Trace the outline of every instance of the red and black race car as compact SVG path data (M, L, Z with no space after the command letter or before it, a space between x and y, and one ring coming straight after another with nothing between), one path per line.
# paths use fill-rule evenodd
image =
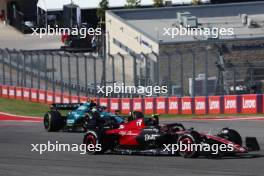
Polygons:
M235 155L241 153L247 153L250 151L256 151L260 150L256 137L246 137L246 146L242 146L242 139L239 133L233 129L223 128L218 134L214 135L203 133L199 133L192 128L187 130L182 124L178 123L167 124L159 125L159 115L154 115L150 118L146 117L140 112L133 112L132 115L125 122L119 123L110 117L101 119L99 114L96 111L91 114L89 114L86 120L86 125L87 131L82 142L88 146L91 144L96 145L101 144L101 150L92 152L88 151L89 154L102 153L133 154L156 155L179 155L188 158L194 158L199 156L218 157ZM187 148L181 147L178 146L188 146ZM206 151L204 147L208 147ZM213 150L217 148L219 150ZM195 148L190 146L195 146Z

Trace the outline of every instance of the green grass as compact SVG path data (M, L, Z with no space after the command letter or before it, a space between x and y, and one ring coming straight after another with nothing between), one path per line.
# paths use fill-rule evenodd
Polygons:
M12 99L0 98L0 112L8 113L16 115L29 116L35 116L42 117L46 111L47 112L49 110L49 106L47 105L37 103L27 102L29 101L16 100ZM232 114L228 115L224 114L218 115L177 115L163 114L165 115L160 115L160 118L197 118L212 117L216 117L236 116L240 117L247 116L263 116L263 114ZM63 112L64 116L67 112Z
M46 111L47 112L49 110L49 106L47 105L36 103L34 103L26 101L10 99L0 98L0 112L8 113L16 115L29 116L33 116L42 117Z

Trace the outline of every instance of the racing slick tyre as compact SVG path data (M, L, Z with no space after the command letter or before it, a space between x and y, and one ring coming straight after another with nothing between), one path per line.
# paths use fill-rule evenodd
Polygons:
M181 156L185 158L195 158L199 157L199 151L193 150L193 147L190 147L193 144L200 144L201 142L201 138L199 133L195 131L191 131L191 133L180 136L177 143L180 148L180 145L185 144L185 146L189 146L187 149L183 150L179 150L178 153Z
M83 140L83 144L87 145L86 146L86 148L87 154L92 155L97 154L104 153L105 149L103 147L101 143L101 140L98 133L97 132L92 130L88 130L84 136Z
M46 131L51 132L58 131L62 129L64 122L61 115L58 111L51 111L47 112L44 116L44 127Z
M223 128L218 134L219 137L226 139L232 142L241 146L242 146L242 139L240 135L236 130L227 128Z

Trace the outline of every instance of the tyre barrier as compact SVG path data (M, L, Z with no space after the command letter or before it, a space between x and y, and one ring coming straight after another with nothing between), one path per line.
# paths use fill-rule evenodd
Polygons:
M231 95L219 96L211 96L205 97L201 96L192 98L192 97L162 97L130 98L97 98L81 96L77 96L73 95L63 94L56 92L20 87L9 86L5 85L0 85L0 97L12 99L16 99L47 104L58 103L77 103L81 102L83 103L88 101L93 100L100 105L107 107L108 111L114 112L119 109L123 114L127 114L131 111L142 111L146 114L151 114L155 113L162 114L193 114L202 115L209 114L213 115L226 114L251 114L264 113L264 95L260 94Z

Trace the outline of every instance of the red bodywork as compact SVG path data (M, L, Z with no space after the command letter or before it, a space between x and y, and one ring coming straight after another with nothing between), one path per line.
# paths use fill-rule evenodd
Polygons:
M120 145L133 146L138 145L138 143L136 139L137 136L139 135L143 128L145 128L145 124L143 119L137 119L124 124L121 124L119 128L117 129L110 130L106 131L106 134L111 135L119 135L120 137L119 143Z
M64 43L69 39L69 35L66 33L64 34L62 34L61 39L62 43Z

